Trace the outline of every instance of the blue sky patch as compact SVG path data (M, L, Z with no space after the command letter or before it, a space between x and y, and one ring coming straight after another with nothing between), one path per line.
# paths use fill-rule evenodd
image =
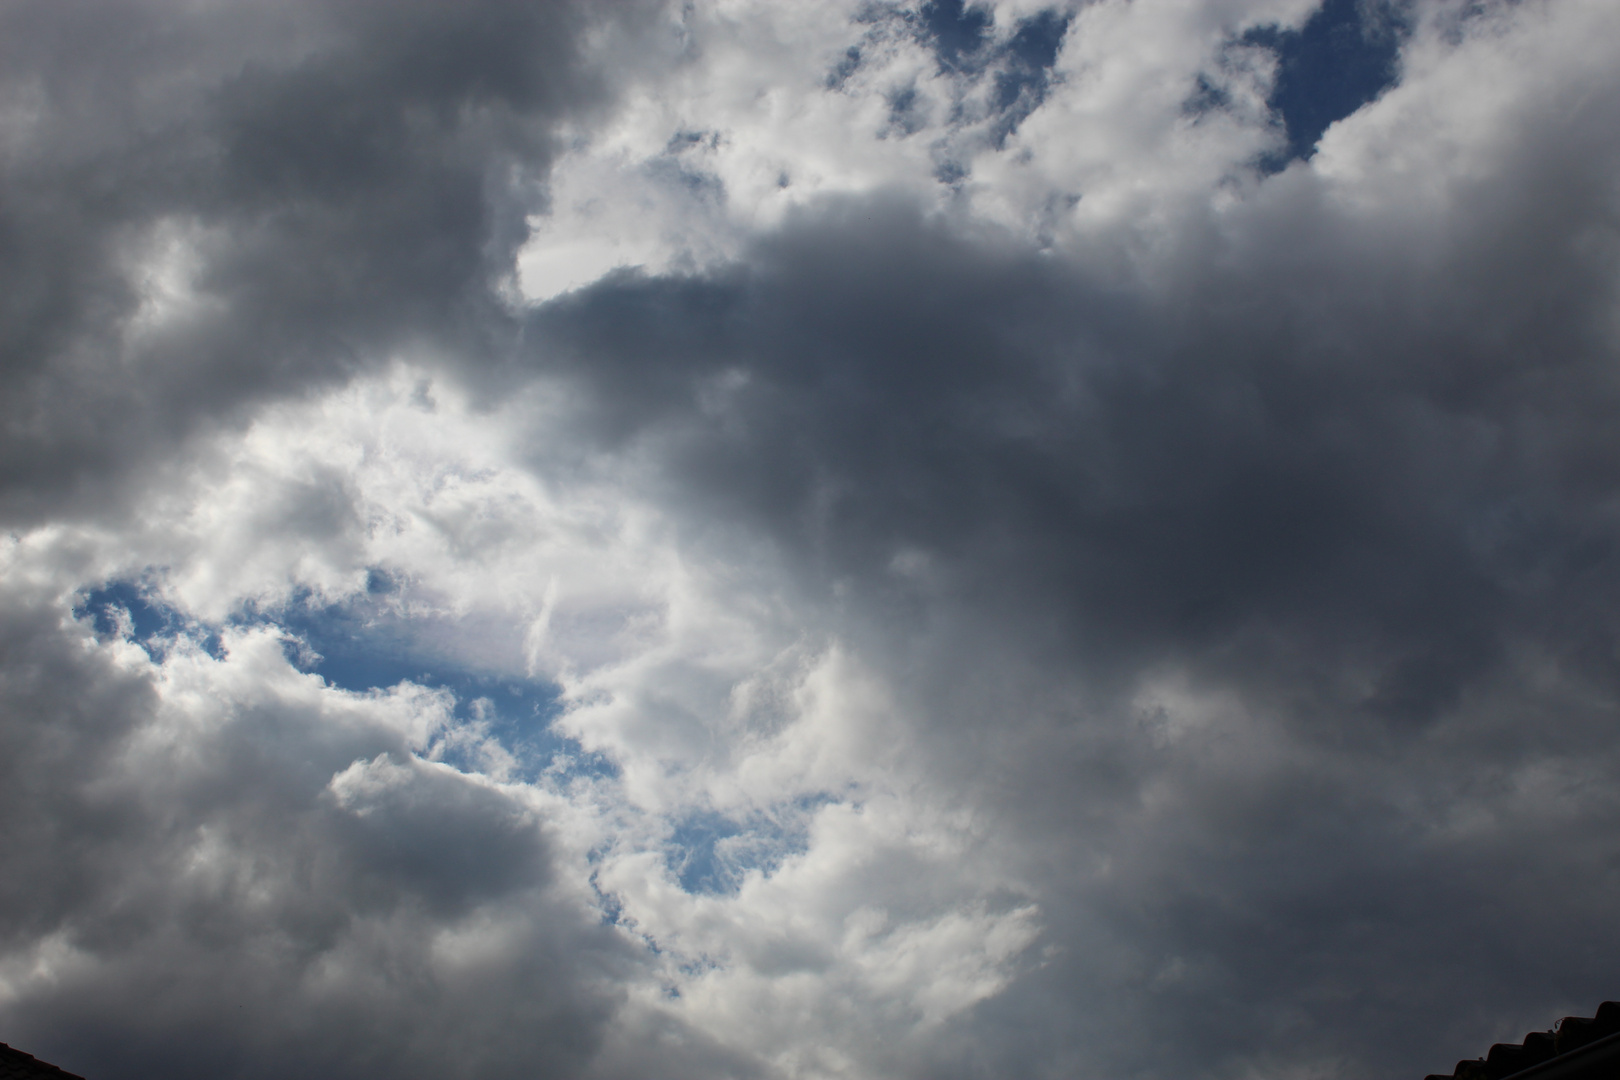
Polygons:
M975 81L988 75L992 80L990 103L994 118L990 135L995 146L1000 147L1030 113L1044 101L1059 50L1070 25L1071 16L1049 8L1017 22L1010 38L998 46L991 46L992 15L985 8L965 5L959 0L938 0L924 5L920 12L920 33L935 53L942 71L964 75Z
M1010 108L1023 93L1039 90L1044 93L1047 72L1055 63L1060 46L1069 26L1070 17L1053 10L1046 10L1020 22L1006 49L1007 69L997 74L997 106L1001 109Z
M809 816L816 808L833 800L826 794L798 798L783 805L782 813L755 812L736 818L713 811L699 811L678 821L666 848L666 863L684 891L694 894L725 895L736 893L748 872L758 870L770 875L786 858L807 850Z
M555 764L566 763L568 773L609 776L615 772L609 759L584 752L578 743L554 733L550 725L560 708L558 687L547 682L447 664L444 659L421 650L406 620L393 613L385 599L395 586L385 578L375 588L345 604L320 605L306 595L272 611L246 613L238 619L243 625L270 624L294 634L309 649L305 660L289 655L301 668L320 674L331 686L357 692L390 687L404 681L431 688L450 690L456 701L454 716L465 722L479 722L520 764L520 775L530 781ZM461 768L473 766L449 751L444 760Z
M923 26L942 67L948 70L960 70L971 66L974 58L984 44L992 25L992 18L989 12L977 6L967 6L960 0L935 0L924 5L920 10Z
M320 605L306 593L275 609L248 608L229 621L236 627L272 626L289 634L286 650L289 661L302 670L318 674L331 686L356 693L388 688L403 682L450 691L455 699L454 717L463 722L484 724L486 733L517 759L519 776L530 781L549 769L569 775L615 776L613 762L556 733L550 725L560 708L558 687L547 682L446 664L443 658L425 653L413 640L406 621L391 612L384 601L398 586L383 570L369 574L366 594L345 604ZM189 638L218 659L224 656L219 629L189 618L137 581L112 581L85 593L73 612L105 637L125 633L160 663L178 638ZM443 759L458 768L471 769L478 766L452 747Z
M1049 9L1021 21L1002 53L1000 66L995 75L994 107L999 115L994 134L995 144L999 149L1011 133L1044 101L1051 82L1051 71L1071 22L1071 16Z
M217 659L223 657L223 646L218 630L184 616L180 612L156 599L137 582L113 581L84 593L73 609L74 618L89 619L97 635L108 638L126 633L129 639L142 646L155 661L161 662L176 639L183 636L191 640Z
M1287 149L1262 161L1265 172L1280 171L1290 160L1310 158L1321 135L1332 124L1373 101L1398 81L1399 49L1408 27L1402 10L1386 0L1326 0L1299 30L1286 30L1274 25L1252 29L1244 35L1241 42L1273 49L1278 57L1277 77L1267 103L1286 128Z
M997 44L993 14L988 8L958 0L931 0L914 10L889 6L868 8L856 17L856 23L895 22L934 54L940 73L960 77L968 86L990 80L988 135L998 149L1030 113L1043 102L1052 82L1051 70L1073 19L1068 13L1049 8L1017 21L1009 38ZM891 87L886 94L890 105L889 122L882 135L912 136L929 125L929 116L914 85ZM864 60L860 46L851 46L825 78L829 90L840 90ZM988 117L958 100L947 114L947 126L985 121ZM952 185L966 177L966 167L960 162L944 159L934 173L937 180Z

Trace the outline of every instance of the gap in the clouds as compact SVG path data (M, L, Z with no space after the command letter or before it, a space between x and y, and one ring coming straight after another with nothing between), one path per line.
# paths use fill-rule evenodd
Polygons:
M1309 159L1326 128L1375 100L1398 81L1400 47L1409 30L1409 19L1399 0L1326 0L1298 30L1283 29L1274 24L1250 29L1239 41L1273 50L1277 58L1277 74L1267 103L1284 125L1288 145L1283 152L1268 155L1259 162L1264 172L1278 172L1294 159Z
M863 59L862 50L857 46L850 46L838 63L828 74L826 80L826 88L830 90L838 90L843 88L849 79L859 68Z
M595 867L589 875L588 883L595 897L602 924L617 927L639 939L644 948L654 955L663 955L664 949L652 935L640 931L637 920L626 911L622 896L618 893L602 887L600 869ZM588 861L597 867L610 849L610 845L598 845L587 854Z
M822 793L793 799L771 813L757 811L735 816L711 810L694 811L680 818L671 832L665 851L666 867L674 874L682 889L689 894L726 895L737 893L748 873L756 871L769 876L788 858L807 850L809 820L816 809L834 800L833 795Z
M1228 92L1214 81L1205 73L1200 73L1195 81L1194 92L1183 102L1182 109L1185 114L1192 117L1198 117L1228 108L1231 104L1231 98Z
M989 76L991 83L987 136L998 150L1044 100L1051 83L1051 73L1073 16L1051 7L1020 19L1006 40L994 45L994 15L984 7L955 0L931 0L919 9L914 24L919 40L933 51L941 72L965 78L971 84ZM962 164L946 160L936 171L936 180L953 185L966 177ZM951 122L982 120L984 116L965 116L959 104Z
M1040 88L1043 93L1047 74L1054 65L1073 18L1070 14L1050 7L1018 20L1006 42L993 48L993 18L990 12L978 5L965 5L959 0L935 0L922 6L914 23L919 40L932 51L943 72L977 76L986 72L995 72L995 107L999 110L1010 108L1027 89ZM851 49L840 66L859 62L859 49Z
M558 734L550 724L560 710L560 689L549 682L460 666L421 648L412 638L409 619L396 614L389 599L398 586L383 570L369 572L366 593L343 604L323 604L306 591L270 610L246 609L235 620L243 625L273 625L297 637L288 647L289 661L321 676L329 685L355 693L383 689L408 681L427 688L448 690L455 699L454 717L462 723L478 725L484 735L495 740L517 761L519 778L532 781L547 771L568 775L611 776L617 772L609 758L587 752L576 742ZM477 768L467 753L452 745L444 750L443 761L461 769Z
M1044 100L1052 82L1052 71L1074 16L1055 7L1043 9L1016 21L1009 36L997 44L993 14L986 6L955 0L932 0L915 9L892 5L871 5L855 16L855 23L897 25L934 55L940 73L960 79L968 86L978 85L988 76L992 83L985 106L965 111L961 100L950 113L950 124L989 122L987 135L998 148ZM887 92L890 106L889 131L903 135L915 134L926 125L915 85L892 88ZM866 60L861 45L851 45L824 78L828 90L841 90ZM960 180L960 167L947 163L941 170Z
M113 581L82 593L72 611L75 618L89 620L96 633L103 638L122 636L140 645L157 662L161 662L179 639L184 638L194 643L216 659L223 659L224 653L222 638L217 629L187 618L173 608L154 599L147 588L137 582Z
M941 65L945 70L956 71L972 68L977 55L985 44L993 24L992 14L980 6L964 4L962 0L931 0L920 8L923 29Z
M926 118L919 106L919 98L916 85L907 85L891 92L886 96L889 107L888 122L885 134L895 133L902 137L914 134L926 127Z
M365 594L343 604L320 604L306 591L274 607L247 606L227 622L236 628L271 627L288 635L284 645L288 660L301 670L317 674L333 688L359 693L390 688L404 682L449 691L455 701L453 716L499 744L516 761L516 777L533 782L542 775L608 777L618 774L612 761L557 733L551 723L560 709L559 688L548 682L467 668L426 652L411 639L406 619L391 613L387 599L398 587L384 571L372 570ZM159 664L180 640L190 640L218 660L225 657L220 629L187 617L139 581L116 580L82 593L72 612L77 619L88 619L98 635L123 637L140 645ZM455 767L473 772L480 766L467 748L451 743L441 759Z
M1073 17L1053 9L1047 9L1020 21L1004 52L1003 64L996 74L993 105L998 115L991 134L998 150L1024 120L1043 103L1051 83L1051 72Z

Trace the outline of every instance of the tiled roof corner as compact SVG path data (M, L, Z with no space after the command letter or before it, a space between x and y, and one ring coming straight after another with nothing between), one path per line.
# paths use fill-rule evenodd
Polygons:
M1564 1017L1549 1031L1528 1033L1521 1043L1500 1043L1491 1047L1487 1056L1481 1059L1459 1061L1451 1075L1432 1074L1424 1080L1595 1080L1620 1075L1620 1002L1606 1001L1601 1004L1593 1017Z
M31 1055L15 1049L4 1043L0 1043L0 1080L84 1080L84 1078L37 1059Z

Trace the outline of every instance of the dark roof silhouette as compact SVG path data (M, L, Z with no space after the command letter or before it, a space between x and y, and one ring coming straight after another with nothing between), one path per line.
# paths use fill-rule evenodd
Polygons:
M83 1078L35 1058L31 1055L15 1049L4 1043L0 1043L0 1080L85 1080Z
M1450 1076L1432 1074L1425 1080L1609 1080L1620 1075L1620 1002L1606 1001L1599 1006L1594 1017L1565 1017L1550 1031L1529 1033L1521 1043L1501 1043L1493 1045L1485 1059L1459 1061Z

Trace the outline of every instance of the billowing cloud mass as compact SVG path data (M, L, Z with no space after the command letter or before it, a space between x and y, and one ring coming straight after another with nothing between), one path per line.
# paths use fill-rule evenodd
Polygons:
M1417 1077L1620 992L1620 7L1602 0L791 0L247 0L12 0L0 18L0 1039L87 1076L894 1080Z

